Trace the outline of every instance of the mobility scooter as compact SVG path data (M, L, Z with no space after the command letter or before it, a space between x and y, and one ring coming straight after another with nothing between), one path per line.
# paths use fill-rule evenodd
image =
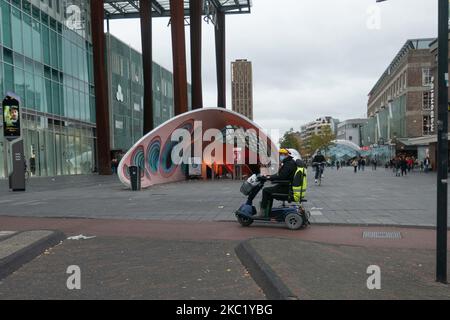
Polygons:
M303 198L304 189L300 191L301 196L299 201L295 201L291 181L273 181L273 183L289 185L289 192L286 194L273 194L273 198L283 202L282 207L273 207L273 200L269 204L268 214L261 216L257 216L257 209L252 204L257 195L263 188L268 179L266 177L258 175L254 175L243 183L240 191L246 196L248 196L247 202L240 207L235 213L238 221L243 227L249 227L255 221L281 223L285 223L288 228L292 230L297 230L309 225L310 212L306 211L302 204L303 203L308 201ZM306 175L302 178L306 180ZM287 201L290 205L285 205Z

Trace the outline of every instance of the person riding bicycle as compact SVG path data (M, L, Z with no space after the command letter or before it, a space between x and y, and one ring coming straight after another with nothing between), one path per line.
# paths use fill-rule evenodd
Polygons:
M261 208L259 214L261 216L267 215L269 210L271 209L269 204L273 202L273 193L289 193L289 184L283 183L276 184L276 180L277 181L292 181L297 170L297 165L290 152L286 149L280 149L279 153L280 157L281 166L277 174L271 176L265 177L269 180L275 182L275 186L264 188L262 197Z
M322 154L320 150L319 150L316 155L313 159L312 163L315 168L316 172L315 173L315 183L317 183L319 178L319 174L322 174L323 176L323 168L324 164L326 161L325 157Z

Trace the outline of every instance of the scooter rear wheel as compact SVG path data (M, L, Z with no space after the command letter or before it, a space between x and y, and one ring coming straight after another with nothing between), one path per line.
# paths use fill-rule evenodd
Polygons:
M285 222L288 228L292 230L296 230L300 229L303 225L304 223L303 219L300 215L293 213L289 214L288 214L285 219Z
M239 216L237 218L239 223L244 227L248 227L253 224L254 220L250 219L251 218L246 218Z

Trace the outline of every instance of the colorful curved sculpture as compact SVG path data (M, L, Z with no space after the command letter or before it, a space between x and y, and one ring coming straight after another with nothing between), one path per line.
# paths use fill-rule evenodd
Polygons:
M239 150L241 157L245 158L243 165L246 171L250 171L250 165L270 164L267 168L268 174L276 170L278 148L276 146L258 125L237 113L226 109L214 108L203 108L180 115L164 123L142 138L125 154L118 167L118 175L121 182L128 187L131 185L129 171L129 166L137 166L141 168L141 186L145 188L158 184L167 183L185 180L187 176L188 164L173 162L172 155L174 148L181 150L180 155L189 153L200 148L202 156L201 164L213 167L217 165L223 165L228 171L235 163L225 156L221 157L215 156L213 158L203 155L203 151L211 145L207 141L215 141L215 138L204 142L204 134L214 130L221 133L223 150L229 150L234 147L235 141L241 139L245 150ZM172 141L175 132L180 132L176 129L181 129L190 136L190 139ZM249 159L257 159L257 163L250 163ZM244 136L238 133L246 132ZM260 155L265 155L263 160Z

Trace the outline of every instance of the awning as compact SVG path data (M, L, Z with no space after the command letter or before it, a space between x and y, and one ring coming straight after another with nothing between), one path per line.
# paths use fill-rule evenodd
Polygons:
M140 18L140 1L104 0L105 19L113 19ZM213 14L215 10L223 12L226 14L243 14L251 12L252 3L251 0L236 0L232 1L228 0L203 0L203 15L208 15ZM152 17L170 17L170 0L151 0L152 12ZM185 16L189 16L189 1L183 1L184 6Z
M407 138L397 139L397 141L406 146L427 146L432 143L437 143L437 135L433 135L431 136L427 136L415 138Z

